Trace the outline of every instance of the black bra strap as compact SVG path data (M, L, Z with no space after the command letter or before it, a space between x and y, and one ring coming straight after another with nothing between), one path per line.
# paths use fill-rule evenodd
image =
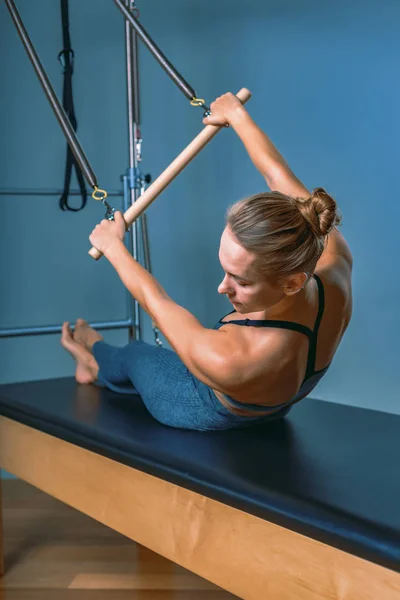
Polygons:
M318 333L324 311L325 307L325 296L323 284L321 280L318 275L314 274L314 277L317 283L318 289L319 305L317 317L315 323L313 332L312 337L310 340L310 344L305 379L307 379L313 375L315 371L315 367L317 350L317 345Z
M233 323L245 325L256 327L263 327L285 329L294 331L305 334L311 341L313 336L313 333L310 328L301 324L289 321L269 320L251 320L248 319L240 321L229 321Z
M317 283L319 295L319 307L314 329L315 336L318 332L323 315L325 308L325 294L323 284L319 276L314 273L314 277Z

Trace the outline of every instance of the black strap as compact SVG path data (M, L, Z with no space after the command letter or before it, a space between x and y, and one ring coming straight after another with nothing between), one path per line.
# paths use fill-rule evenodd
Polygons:
M314 277L317 283L318 290L319 304L318 312L314 327L313 334L313 338L311 342L309 351L307 367L305 379L307 379L312 376L315 372L315 367L317 351L317 345L318 333L322 318L324 313L325 307L325 296L324 287L322 282L319 276L314 273Z
M324 287L322 281L318 275L314 273L314 277L317 283L318 290L319 294L319 307L317 316L314 328L314 334L317 335L325 309L325 296Z
M74 65L74 52L71 47L69 28L69 21L68 0L61 0L62 31L63 33L63 50L59 53L58 57L63 67L63 73L64 77L63 86L63 107L68 117L75 132L77 131L77 122L74 109L72 86L72 77ZM65 211L67 210L77 212L81 210L86 206L87 198L87 193L84 178L81 170L68 144L67 151L64 182L64 190L60 200L60 208ZM72 167L74 167L78 183L82 198L81 206L78 208L71 207L68 203L68 199L72 172Z

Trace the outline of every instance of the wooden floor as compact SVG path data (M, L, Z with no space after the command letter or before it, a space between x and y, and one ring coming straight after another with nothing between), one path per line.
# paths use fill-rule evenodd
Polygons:
M0 581L0 600L236 600L238 598L126 538L110 529L19 480L3 480L3 515L5 554L5 576Z

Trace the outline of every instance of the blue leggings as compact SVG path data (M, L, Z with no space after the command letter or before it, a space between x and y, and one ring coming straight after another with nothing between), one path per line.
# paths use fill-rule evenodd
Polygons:
M136 340L123 347L112 346L102 341L96 342L93 347L93 354L99 366L98 382L116 392L133 395L139 394L148 411L156 420L165 425L178 428L202 431L232 429L272 420L269 416L246 417L233 414L224 407L209 387L193 376L176 353L168 349L154 346L140 340Z

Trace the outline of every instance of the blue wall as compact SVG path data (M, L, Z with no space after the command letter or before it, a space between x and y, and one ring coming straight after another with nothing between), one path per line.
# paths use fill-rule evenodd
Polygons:
M301 179L310 188L323 185L337 198L344 217L343 231L354 253L354 318L329 373L313 395L321 399L399 413L398 335L400 330L398 261L400 205L398 195L400 81L398 76L400 3L388 0L330 1L322 3L315 0L204 0L199 3L182 0L138 0L142 23L187 80L209 101L226 91L248 86L254 95L248 106L253 117L268 133ZM58 198L0 197L2 228L0 243L1 292L0 327L57 324L80 316L89 320L107 320L126 317L126 298L120 281L105 260L96 263L87 256L89 232L103 216L102 206L90 200L83 213L62 213L58 207ZM173 298L193 312L205 326L211 326L229 307L225 299L218 296L217 288L222 272L216 255L227 205L266 186L232 131L223 131L148 210L153 273ZM70 0L72 43L76 53L74 87L80 139L103 188L117 189L128 165L123 18L111 0L84 1ZM66 144L4 6L0 4L1 83L0 140L0 188L58 188L62 186ZM140 54L143 150L142 170L156 177L201 129L201 111L192 107L143 47ZM0 340L0 383L73 374L73 361L59 346L59 335ZM39 55L60 97L63 79L57 57L61 45L59 3L48 0L18 0L18 6ZM126 331L106 332L106 341L120 345L127 341ZM150 319L142 314L145 341L153 342Z

